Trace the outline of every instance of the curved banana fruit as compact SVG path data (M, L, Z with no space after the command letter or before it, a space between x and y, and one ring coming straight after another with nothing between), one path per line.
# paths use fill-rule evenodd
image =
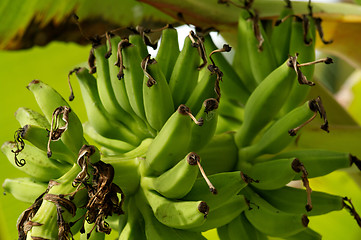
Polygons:
M185 104L187 100L196 86L198 81L198 76L199 72L198 67L200 62L200 58L196 47L194 47L191 40L189 36L184 39L184 45L176 61L169 81L169 85L171 90L175 108L181 104Z
M45 117L45 116L31 109L23 107L21 107L15 112L15 116L21 127L22 127L28 124L33 125L34 125L48 129L50 129L50 124Z
M269 190L255 190L259 195L269 203L276 208L282 211L294 214L307 214L308 216L312 216L325 214L332 211L338 211L343 209L344 205L343 201L343 197L338 196L318 191L312 191L311 195L312 197L312 210L307 211L306 206L307 199L306 198L306 191L302 189L285 186L279 189Z
M148 122L151 127L158 131L160 131L167 119L173 114L174 110L174 106L172 96L172 94L165 77L160 67L154 59L150 59L150 54L143 59L142 63L142 67L145 74L143 82L143 96L145 115Z
M300 214L292 214L281 211L275 208L255 193L248 189L247 193L244 193L250 202L250 209L245 210L245 215L249 222L258 230L269 236L280 237L284 238L298 233L304 230L308 225L309 220L306 215Z
M207 231L211 229L216 228L229 223L230 222L245 210L249 207L247 201L243 195L236 195L229 199L221 205L216 208L212 209L210 209L208 216L207 214L207 219L204 224L201 225L201 226L189 229L190 231L203 232Z
M175 64L179 55L180 51L179 52L178 35L177 30L170 26L169 27L165 29L162 31L161 42L159 48L159 49L155 58L159 64L162 72L163 72L168 83L169 81Z
M18 158L24 159L26 164L18 169L24 172L36 180L41 181L47 181L50 179L55 179L63 175L70 167L70 165L65 163L61 163L51 158L48 158L46 153L37 148L30 145L26 145L24 149L19 153ZM15 149L15 143L11 142L5 142L1 147L1 151L6 155L11 163L16 167L16 165L14 162L14 154L12 150Z
M143 188L144 194L147 201L151 207L153 211L154 215L159 222L169 227L179 229L188 229L200 226L207 220L207 215L209 211L209 208L206 202L202 201L181 201L171 200L164 197L152 190L147 190L145 185Z
M9 193L19 200L28 203L33 203L38 196L39 196L43 193L44 193L47 188L47 184L43 182L41 182L31 178L18 178L14 179L5 179L5 180L2 185L3 189L4 189L4 193Z
M241 127L237 132L235 137L237 146L240 147L244 147L250 145L256 134L260 132L266 125L269 122L276 116L285 101L289 95L289 91L292 85L296 80L296 75L294 71L293 65L298 57L291 57L281 65L281 66L274 70L268 75L252 93L245 106L243 123Z
M157 177L143 177L142 182L149 188L156 191L165 197L168 198L178 199L184 197L191 189L198 175L198 169L197 162L200 161L200 157L196 153L192 152L186 155L186 157L173 167L159 176Z
M242 178L241 172L237 171L235 172L224 172L216 174L211 175L208 177L210 181L216 187L216 192L211 192L206 182L202 178L198 178L195 182L192 188L188 194L182 198L182 200L193 201L197 200L201 200L206 202L210 209L215 209L223 204L228 200L239 193L243 188L247 186L247 182Z
M146 159L145 164L149 172L154 171L161 173L167 170L173 166L181 160L188 152L187 148L183 148L183 146L188 146L191 138L191 130L192 122L189 116L190 111L188 107L184 105L180 105L176 111L167 121L162 128L149 147L146 155Z
M53 114L54 110L61 106L65 106L70 109L69 105L63 98L60 94L48 85L38 80L33 80L27 87L33 94L39 106L50 124L53 120ZM73 152L77 154L84 142L82 125L78 117L74 112L70 110L68 117L67 127L61 136L61 138L65 145ZM60 120L61 124L59 125L65 125L63 119Z

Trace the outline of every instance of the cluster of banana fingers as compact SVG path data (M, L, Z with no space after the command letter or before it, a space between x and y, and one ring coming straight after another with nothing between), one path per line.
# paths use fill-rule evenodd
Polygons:
M321 239L320 235L308 227L309 217L347 208L361 227L361 220L349 198L313 191L308 179L325 175L338 169L347 168L354 164L361 169L361 161L351 154L319 149L305 149L285 150L301 129L319 114L322 120L321 129L328 131L326 113L320 98L304 101L310 88L315 62L332 63L330 58L315 60L315 36L320 20L310 15L295 16L289 3L276 25L261 22L252 8L240 9L238 47L235 52L233 66L221 54L232 49L226 44L219 50L205 31L190 32L185 39L183 49L179 50L177 30L169 26L162 29L162 38L155 60L148 54L147 45L151 43L147 35L156 30L133 29L127 38L120 38L110 31L102 38L94 38L89 60L89 69L79 68L72 70L79 82L89 122L82 124L66 100L50 86L38 80L32 81L27 87L33 94L43 114L24 108L17 110L16 117L22 127L15 132L14 141L6 142L1 149L13 165L28 174L29 178L7 179L2 186L18 199L32 204L18 219L17 227L20 239L70 239L80 231L80 239L103 239L113 229L119 233L119 239L205 239L201 232L217 228L220 239L265 239L270 236L292 239ZM287 186L295 179L304 186L299 188Z

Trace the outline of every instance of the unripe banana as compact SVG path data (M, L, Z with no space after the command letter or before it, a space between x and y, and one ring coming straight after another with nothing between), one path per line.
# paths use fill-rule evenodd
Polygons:
M50 124L53 120L53 114L54 110L61 106L65 106L70 109L69 105L63 98L60 94L48 85L38 80L33 80L27 87L33 94L40 108ZM74 112L70 110L68 117L67 128L61 136L61 139L68 148L73 152L77 154L84 142L82 125L78 117ZM65 125L63 119L60 120L60 125Z
M240 147L248 146L252 141L256 134L260 132L262 128L276 116L289 94L292 85L296 80L296 75L294 71L293 65L298 57L291 57L276 69L272 71L252 93L245 106L243 123L241 127L237 132L235 137L237 146Z
M249 207L247 201L243 195L235 195L220 206L214 209L210 209L208 216L207 214L207 219L205 223L198 227L193 228L189 229L190 231L203 232L207 231L211 229L219 227L229 223L230 222L236 217Z
M191 189L198 175L198 169L197 162L200 161L200 157L196 153L192 152L186 155L186 157L173 167L159 176L157 177L143 177L142 182L149 188L156 191L165 197L168 198L178 199L184 197Z
M145 58L149 53L148 54L147 46L144 41L146 37L144 34L144 29L138 29L143 31L133 34L129 35L129 42L134 45L134 46L137 50L141 59Z
M171 200L164 197L152 190L146 189L147 186L142 186L143 188L144 194L147 201L151 207L155 216L159 222L169 227L179 229L188 229L200 226L206 221L209 208L205 201L181 201Z
M245 174L257 182L251 184L260 189L276 189L280 188L284 186L294 179L297 173L293 168L293 165L298 161L294 158L282 158L284 159L279 159L256 164L248 169L244 169Z
M309 221L306 215L300 214L290 214L279 210L275 208L262 198L251 190L247 188L247 192L245 194L247 198L250 202L250 209L245 210L245 215L250 223L258 230L269 236L280 237L284 238L298 233L304 230L307 226Z
M210 175L216 173L234 171L238 158L238 150L234 142L234 132L225 132L221 134L214 135L208 144L199 151L199 155L202 156L203 161L202 166L205 172L206 172ZM227 161L220 161L220 159L227 159Z
M95 142L101 146L106 148L117 152L118 153L122 153L130 151L130 150L134 149L134 146L125 141L120 141L122 140L108 138L103 136L98 133L92 125L88 122L87 122L83 124L83 126L84 132Z
M49 156L47 147L49 139L49 134L48 130L37 126L31 125L25 125L22 129L21 134L21 138L28 141L32 144L37 148L47 153L47 156ZM59 140L51 143L50 147L52 152L51 157L59 161L66 162L73 164L76 160L76 154L69 149L62 141L63 140Z
M227 98L227 96L224 96L222 99L222 104L219 105L218 112L219 115L225 118L231 118L241 123L243 123L242 122L244 118L244 109L240 104L233 100ZM237 130L240 128L236 128Z
M293 30L292 25L292 20L293 10L291 5L291 1L288 1L286 5L281 12L279 18L276 23L272 30L270 41L273 48L278 65L283 63L287 59L289 54L301 53L303 56L303 51L289 52L290 44L292 44L291 35Z
M164 124L172 114L174 111L174 106L171 92L165 77L160 67L161 67L154 59L150 59L150 54L142 61L142 67L145 74L143 82L143 96L145 115L148 122L151 127L158 131L160 131Z
M250 33L249 31L253 30L249 28L250 26L247 19L251 17L249 12L246 10L240 9L240 14L238 22L237 41L237 47L235 53L233 62L233 66L235 70L240 77L243 84L248 90L251 93L258 85L252 72L251 65L249 58L248 38L247 38Z
M51 158L48 158L46 152L42 151L39 149L30 145L26 145L24 149L18 154L18 158L25 160L25 164L21 167L17 167L14 161L14 154L13 150L16 148L16 144L13 142L5 142L1 147L1 151L6 155L11 163L20 170L32 177L36 180L41 181L47 181L50 179L55 179L63 175L70 167L70 165L65 163L61 163Z
M257 14L253 15L250 19L246 19L248 27L246 33L245 31L246 37L249 57L250 65L254 78L258 84L262 82L273 70L277 68L277 63L276 59L274 55L273 49L260 21Z
M47 188L47 184L43 182L41 182L31 178L18 178L14 179L5 179L5 180L2 185L3 189L4 189L4 193L9 193L19 200L28 203L33 203L37 197L44 193Z
M225 58L222 53L218 53L212 54L211 58L214 65L218 67L223 74L222 80L220 83L221 92L228 98L232 99L237 100L243 104L245 104L250 95L249 91L237 74L235 69L231 65ZM217 49L210 36L211 35L206 35L204 41L204 45L206 50L208 54Z
M216 174L211 175L208 177L210 182L215 186L217 192L211 192L208 185L202 178L198 178L195 182L191 190L187 195L181 199L189 201L201 200L206 202L210 209L215 209L223 204L228 200L239 193L247 184L243 178L238 170L237 172L224 172Z
M184 147L189 145L191 137L192 122L189 116L190 111L188 107L184 105L180 105L176 111L167 121L164 125L161 130L150 145L146 155L145 165L149 172L154 171L161 173L165 171L173 166L177 163L188 153L188 149Z
M307 167L308 177L310 178L319 177L330 173L336 170L350 167L354 163L359 164L360 160L348 153L332 151L328 150L316 149L306 149L302 150L297 150L285 152L280 154L275 157L275 159L279 158L283 158L292 157L297 158Z
M200 62L200 58L196 47L194 47L192 42L190 38L186 37L184 41L184 45L175 63L171 77L169 81L169 85L171 90L174 102L175 108L181 104L185 104L187 100L193 91L197 84L199 71L198 68Z
M15 116L17 120L20 124L20 126L24 126L28 124L33 125L34 125L45 128L50 129L50 124L45 117L45 116L31 109L23 107L21 107L16 111Z
M270 204L281 211L290 213L295 214L307 214L308 216L312 216L325 214L332 211L338 211L343 209L344 205L343 201L343 197L322 192L318 191L312 191L311 195L312 197L312 210L308 212L305 206L307 201L306 196L307 196L306 191L302 189L285 186L279 189L269 190L256 190L257 193Z
M105 233L101 232L93 231L91 231L97 227L93 226L96 224L90 224L86 221L84 221L84 228L85 232L81 234L80 235L80 240L104 240L105 238ZM91 232L91 234L90 235L87 233Z
M101 102L97 90L96 79L84 68L83 68L76 72L77 77L79 81L82 93L85 106L87 111L88 120L90 123L99 134L105 137L119 140L128 142L128 143L136 146L140 141L136 135L135 135L122 124L111 119L112 118L108 115Z
M124 42L124 46L121 50L122 60L123 58L124 72L124 77L123 77L125 84L126 91L129 99L130 104L136 114L141 118L145 120L145 116L143 98L143 82L144 74L141 68L141 64L142 60L139 50L134 44ZM135 38L135 35L130 35Z
M132 117L119 105L114 93L110 75L109 65L108 61L105 57L107 50L106 45L102 45L94 47L94 53L96 58L97 76L97 80L96 80L99 97L101 102L108 114L119 121L124 121L125 118L132 120Z
M243 122L241 120L231 117L226 116L219 114L218 119L217 129L216 130L216 134L220 134L226 132L234 132L234 133L241 128ZM223 101L221 105L223 105L224 101Z
M120 66L123 70L123 66L119 65L123 63L117 62L118 58L122 60L121 56L118 56L118 45L121 40L119 36L115 36L110 39L110 46L108 43L108 50L109 52L111 48L111 55L108 59L109 70L109 74L111 82L111 85L114 92L115 97L118 103L123 109L129 113L130 113L134 112L130 105L127 93L125 88L125 84L123 80L119 80L117 76L120 70Z
M179 50L178 37L177 30L170 26L162 31L161 43L160 44L159 49L155 58L160 66L162 72L163 72L167 82L169 82L175 63L179 55Z
M207 68L200 70L205 73L201 75L199 81L188 99L185 105L189 107L193 112L198 112L202 107L203 102L207 99L210 98L216 98L218 97L214 89L215 89L215 85L217 80L217 74L214 72L210 72L212 71Z
M173 228L167 226L159 222L153 214L152 210L148 204L144 204L144 196L140 197L138 193L136 197L136 202L138 207L142 214L145 222L145 231L146 239L151 240L167 239L182 240L205 240L205 238L199 233L192 232Z
M292 130L296 127L297 130L299 130L298 126L304 126L301 124L307 123L315 117L317 113L317 106L315 100L311 100L299 107L290 112L278 120L271 126L267 129L258 142L248 147L240 149L239 154L239 158L238 167L241 167L245 161L253 161L259 156L266 153L273 154L280 152L284 148L292 141L292 137L297 132Z
M291 35L290 42L289 54L294 55L295 53L299 53L298 61L302 63L315 61L315 51L316 33L315 28L314 21L311 17L305 16L303 18L295 17L292 22L292 31ZM300 85L295 82L292 87L290 93L290 97L285 104L282 110L285 114L301 104L305 99L310 89L308 86ZM310 81L312 81L315 66L313 65L302 68L302 72L306 78ZM308 21L310 29L308 31L305 37L304 21ZM306 43L306 38L310 42Z
M209 98L211 99L206 99L203 103L202 107L198 114L196 115L196 119L202 119L203 123L202 126L196 125L192 126L191 138L189 148L192 151L199 151L211 140L215 133L217 125L218 119L217 108L218 110L218 101L213 98Z

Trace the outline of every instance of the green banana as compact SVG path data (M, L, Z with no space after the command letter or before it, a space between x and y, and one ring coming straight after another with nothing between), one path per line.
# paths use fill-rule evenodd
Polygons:
M197 50L194 46L189 36L184 39L184 45L176 61L169 81L169 85L171 90L175 108L181 104L185 104L187 100L196 86L198 81L198 76L199 72L198 67L200 62L200 58Z
M140 196L140 194L136 194L136 200L137 206L143 216L145 223L145 231L146 239L151 240L167 239L184 240L206 240L201 234L169 227L159 222L153 214L152 210L148 204L144 204L144 196Z
M143 82L144 74L141 68L141 64L142 60L138 47L133 44L131 44L129 39L129 42L124 41L124 46L121 50L121 53L123 61L124 68L123 72L125 73L123 77L128 98L131 106L134 112L142 119L146 119L145 115L143 99ZM137 37L134 35L132 35L134 40Z
M134 197L131 197L128 201L128 209L127 213L128 215L127 222L124 228L121 232L118 240L146 240L145 229L145 224L141 214L139 210L136 205L136 201Z
M166 198L170 198L177 199L184 197L191 189L198 175L198 171L197 162L200 161L200 157L196 153L192 152L186 155L186 157L173 167L159 176L157 177L143 177L142 182L149 188L156 191Z
M65 163L61 163L51 158L49 159L46 153L35 147L30 145L26 145L24 149L19 153L18 157L25 160L26 164L18 169L39 181L46 181L50 179L54 179L59 177L65 173L71 166ZM14 154L13 149L15 149L16 145L14 142L5 142L1 147L1 151L6 155L11 163L16 167L16 165L14 162Z
M5 179L5 180L2 185L3 189L4 189L4 193L9 193L19 200L28 203L33 203L37 197L44 193L47 188L47 184L31 178L18 178L14 179Z
M223 73L222 80L220 83L221 92L228 98L236 100L240 102L244 105L247 101L250 95L249 91L243 83L233 67L231 65L225 58L217 48L212 40L211 36L209 34L204 37L204 46L207 52L210 54L209 57L212 62L213 66L215 66L220 69ZM224 51L227 49L223 48L222 50ZM232 49L228 48L227 51Z
M182 146L188 146L191 139L192 122L189 117L190 111L188 107L184 105L180 105L178 108L167 121L162 128L149 147L146 155L145 166L148 172L154 171L160 173L164 172L173 166L181 160L188 152L187 148Z
M303 126L314 118L315 118L317 114L317 110L318 106L316 100L310 100L299 107L290 112L278 120L271 126L267 129L258 142L248 147L239 150L239 156L238 167L242 168L242 164L243 164L247 161L256 161L255 159L259 156L266 153L270 154L274 154L279 152L291 142L292 138L300 128L300 126Z
M24 126L28 124L33 125L34 125L48 129L50 129L50 125L45 116L31 109L23 107L21 107L15 112L15 116L17 120L20 124L20 126Z
M218 107L218 101L213 98L209 98L211 99L206 99L203 103L202 107L198 114L196 115L196 119L202 119L203 122L202 126L196 125L192 126L191 138L189 146L190 151L198 151L201 149L211 140L215 133L217 125L218 117L217 111Z
M237 132L235 138L237 146L240 147L248 146L259 131L261 131L263 127L275 117L281 108L287 98L292 85L296 78L296 75L293 68L294 65L297 60L297 57L291 57L279 67L272 71L252 93L245 106L243 123L241 127Z
M70 109L69 105L63 98L60 94L48 85L38 80L33 80L27 87L33 94L40 108L47 119L49 123L53 122L53 116L54 110L62 106L66 106ZM77 116L73 111L69 110L68 117L66 125L67 127L65 131L61 134L61 139L68 148L73 152L77 154L84 142L82 124ZM64 126L64 116L60 121L60 125Z
M125 141L122 141L117 139L113 139L105 137L99 134L92 125L88 122L87 122L83 124L83 127L85 134L89 136L95 142L101 146L115 151L118 153L122 153L127 152L135 148L134 147L134 146Z
M95 224L90 224L86 221L84 221L84 225L83 227L85 231L84 233L80 234L80 240L104 240L105 238L105 233L103 232L98 232L93 230L96 228ZM89 234L90 233L92 234Z
M110 44L106 45L108 46L108 51L112 50L111 51L112 54L111 54L108 59L109 71L109 75L111 83L112 88L114 92L115 97L118 103L123 109L129 113L132 113L133 111L132 107L130 105L127 93L125 88L125 84L124 81L118 79L118 74L120 70L120 68L123 69L123 63L118 62L118 60L122 59L121 56L121 52L119 53L117 52L122 50L120 48L122 43L120 37L116 36L113 36L110 40ZM134 116L133 113L132 116Z
M239 193L247 184L247 179L242 178L243 174L238 171L234 172L224 172L211 175L208 177L210 182L216 187L216 191L210 191L209 187L206 182L202 178L198 178L195 182L192 188L188 194L181 199L183 200L191 201L197 200L201 200L206 202L210 209L215 209L223 204L228 200Z
M207 214L207 219L204 224L201 225L201 226L189 229L190 231L203 232L207 231L211 229L216 228L229 223L230 222L245 210L249 207L247 201L243 195L236 195L229 199L221 205L219 207L210 209L208 216Z
M279 210L275 208L257 194L248 188L245 194L250 202L250 208L247 210L245 210L245 215L248 220L256 229L265 234L271 236L276 237L280 237L284 238L298 233L304 230L308 225L309 220L306 215L300 214L290 214Z
M292 30L290 39L289 54L299 53L298 61L302 63L315 61L315 57L316 53L315 49L316 35L314 23L313 19L307 16L303 16L303 18L295 17L292 22ZM301 104L305 100L310 88L306 86L297 84L295 81L290 92L290 97L285 104L282 110L285 114ZM311 65L302 68L302 72L308 80L312 81L315 65ZM305 37L305 26L304 28L305 21L309 23L309 29Z
M322 236L320 234L309 228L306 228L306 229L296 234L285 238L287 240L321 240L322 238Z
M233 66L235 70L240 77L240 79L245 87L247 88L250 93L256 88L258 84L252 72L251 65L249 58L248 38L249 32L253 30L249 28L250 26L247 20L251 17L249 12L246 10L240 9L240 14L238 22L237 41L237 45L236 50L234 55Z
M170 26L162 31L161 41L157 54L155 58L159 64L162 72L163 72L167 82L169 82L175 63L179 55L179 50L178 37L177 30L175 29L171 26Z
M96 80L84 67L75 73L79 81L84 103L87 110L88 120L94 128L96 132L105 137L125 141L135 146L139 144L140 141L138 137L134 134L126 127L122 124L111 119L111 118L106 112L100 100L97 90Z
M226 229L229 240L236 240L242 238L240 239L249 240L264 240L268 239L266 235L256 229L247 219L244 213L244 212L240 214L235 218L228 224L226 225Z
M306 205L306 191L302 189L285 186L279 189L269 190L260 190L254 189L258 194L270 204L276 208L282 211L294 214L307 214L308 216L312 216L325 214L332 211L337 211L342 210L344 206L343 197L338 196L318 191L312 191L311 195L312 197L312 210L307 212Z
M262 82L273 70L277 68L277 62L272 48L271 43L265 33L257 14L252 14L251 18L247 19L247 31L245 32L247 43L250 66L253 75L255 80L258 84Z
M138 52L139 52L139 56L143 59L144 58L149 54L147 49L147 45L145 43L146 36L144 35L144 31L138 27L138 29L134 34L130 34L129 37L129 42L134 45ZM141 31L137 31L139 30L141 30Z
M49 134L48 130L34 125L25 125L21 131L21 138L28 141L32 144L37 148L47 153L48 158L49 156L49 151L48 147ZM51 157L61 162L65 162L73 164L77 158L75 153L70 150L60 139L59 141L55 141L51 143L50 147L52 152Z
M248 169L243 169L246 175L257 181L251 184L260 189L277 189L287 184L293 180L298 173L293 169L293 166L297 160L295 162L295 158L283 158L275 160L259 163L254 165Z
M188 229L196 227L202 225L207 219L207 215L209 211L209 208L206 202L202 201L181 201L171 200L164 197L155 192L156 191L146 189L147 186L142 186L144 193L146 199L153 211L155 216L159 222L169 227L179 229Z
M282 64L287 58L289 54L301 53L303 56L303 51L297 51L295 52L289 51L290 47L293 43L291 40L292 30L293 32L292 23L292 19L293 11L290 0L288 0L286 4L287 4L280 13L279 20L277 20L275 25L272 30L270 41L272 46L274 50L275 57L278 64Z
M151 127L158 131L162 128L164 124L174 111L174 106L171 92L165 77L161 70L161 66L156 63L154 59L150 59L150 54L143 59L142 64L142 68L145 74L143 82L143 96L145 115L148 122Z
M191 94L185 104L187 106L194 112L198 112L202 107L203 102L207 99L210 98L217 98L217 95L214 89L215 89L215 85L218 77L216 73L211 71L207 68L208 69L204 69L200 70L203 71L207 72L201 75L199 81Z
M234 132L223 132L225 133L214 135L208 144L199 151L199 155L202 156L203 161L202 165L205 171L210 175L216 173L234 171L238 158L238 150L234 142ZM227 159L227 161L220 161L220 159Z
M125 118L131 119L131 117L128 112L127 112L119 105L113 90L112 82L110 76L110 72L109 67L110 63L108 61L105 57L107 50L107 45L99 45L94 48L94 52L96 60L97 74L97 80L96 80L99 97L101 102L108 114L119 121L124 121L124 117Z
M327 150L317 149L306 149L302 150L297 150L285 152L277 155L273 159L292 157L297 158L307 167L308 177L310 178L319 177L330 173L336 170L349 167L353 164L360 165L360 160L354 156L348 153L339 152Z

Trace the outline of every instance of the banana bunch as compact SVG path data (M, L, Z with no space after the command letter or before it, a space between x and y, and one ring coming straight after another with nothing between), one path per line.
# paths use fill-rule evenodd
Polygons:
M127 28L127 38L116 36L114 31L92 39L92 46L88 60L89 68L76 68L68 74L76 74L89 121L82 124L65 99L50 86L38 80L31 81L28 88L34 95L43 114L21 107L15 114L21 126L15 133L13 141L4 143L1 149L13 165L28 174L27 178L7 179L2 187L18 199L32 204L18 219L17 227L20 239L70 239L80 231L80 239L105 239L112 229L119 233L119 239L205 239L201 233L216 228L220 239L265 239L269 236L291 239L320 239L320 235L308 227L309 217L343 209L348 210L361 227L361 220L349 198L313 191L308 178L319 177L354 164L361 170L361 161L351 154L319 149L305 149L287 150L288 146L303 127L319 115L322 120L321 129L328 131L328 122L325 109L320 98L304 101L308 91L314 84L312 80L314 63L332 63L331 58L315 60L315 31L320 28L312 15L294 16L290 2L286 6L276 26L266 32L251 5L245 9L240 9L238 43L233 64L229 63L222 54L232 50L226 43L222 48L217 48L206 30L191 31L185 39L183 48L179 51L177 30L170 25L161 29ZM160 30L162 34L157 55L153 59L146 48L152 44L149 35ZM303 188L287 187L291 181L301 181ZM70 101L77 98L71 91Z

